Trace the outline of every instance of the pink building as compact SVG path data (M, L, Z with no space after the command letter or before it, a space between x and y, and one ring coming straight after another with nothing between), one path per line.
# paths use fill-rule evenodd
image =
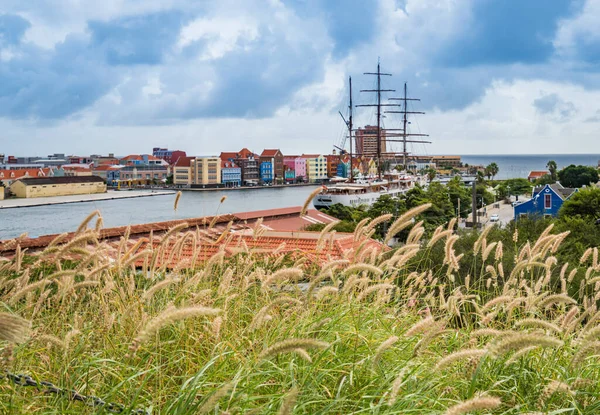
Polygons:
M284 165L290 169L295 171L295 178L303 177L305 181L307 179L306 166L306 159L299 156L284 156Z

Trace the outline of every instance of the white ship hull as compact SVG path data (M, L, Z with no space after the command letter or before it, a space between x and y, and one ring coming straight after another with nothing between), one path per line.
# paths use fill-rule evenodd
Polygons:
M388 195L392 197L396 197L406 192L407 190L395 189L390 191L370 192L359 194L350 194L346 195L342 194L330 194L326 193L317 195L313 200L313 205L318 209L327 208L335 204L341 204L345 206L356 207L363 205L370 206L376 202L382 195Z

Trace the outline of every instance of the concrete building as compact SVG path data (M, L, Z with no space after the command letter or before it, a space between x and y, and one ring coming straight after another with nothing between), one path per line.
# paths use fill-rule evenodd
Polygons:
M222 152L219 158L224 161L233 161L237 166L241 168L242 180L242 185L257 185L260 178L258 156L246 148L244 148L238 152Z
M43 166L60 166L65 164L69 164L68 158L62 153L56 153L52 155L48 155L46 159L33 157L31 158L26 158L31 161L24 161L27 163L31 162L32 163Z
M265 149L259 157L259 161L262 165L263 162L270 162L272 167L272 181L276 183L283 183L284 175L284 157L279 149Z
M287 183L295 183L296 181L295 170L294 170L290 168L286 165L285 167L284 165L284 181Z
M306 174L306 163L307 163L306 159L300 156L294 155L289 156L284 156L284 165L295 172L295 181L298 182L307 181Z
M448 167L452 168L457 167L462 167L461 156L453 156L443 155L441 156L431 156L430 161L435 164L441 169Z
M129 165L127 166L123 166L119 171L119 182L120 186L124 186L147 185L165 183L168 175L170 174L170 166L154 165Z
M192 185L200 185L204 186L209 185L216 185L221 184L221 159L217 156L205 156L201 157L195 157L193 165L193 181Z
M175 162L173 166L173 184L177 186L189 186L195 183L193 181L194 176L193 172L195 157L179 157Z
M377 155L377 126L372 126L368 125L363 128L356 129L356 153L364 157L372 157ZM381 129L380 135L381 147L381 152L383 156L387 151L385 130Z
M95 167L102 165L118 165L120 160L116 157L115 157L113 153L109 153L107 156L97 155L91 155L91 158L93 163Z
M49 177L23 178L11 183L10 190L16 197L23 198L33 198L84 194L105 193L107 188L105 182L99 176L77 176L75 177Z
M106 179L107 185L112 186L118 186L120 182L121 177L120 175L121 169L125 167L123 166L108 166L108 168L106 171ZM100 177L102 177L101 174Z
M327 162L326 158L322 155L314 154L304 154L301 156L306 162L306 174L307 178L310 183L316 183L324 181L328 178L327 173Z
M341 160L340 156L338 155L332 154L334 155L327 155L325 156L327 161L327 174L329 178L337 176L337 172L338 164L340 164Z
M176 150L170 150L166 148L162 148L154 147L152 155L155 157L161 159L165 161L169 164L174 164L179 158L183 157L187 157L186 151Z
M242 175L241 168L232 161L225 161L221 160L221 183L228 187L237 187L241 186L242 180Z
M131 166L169 166L170 163L168 163L164 160L149 154L144 154L140 155L129 155L118 160L120 165Z

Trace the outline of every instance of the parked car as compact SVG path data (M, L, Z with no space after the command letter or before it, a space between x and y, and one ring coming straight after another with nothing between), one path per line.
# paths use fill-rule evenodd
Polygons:
M499 215L497 214L492 214L490 217L490 222L498 222L499 220Z
M514 207L524 202L520 201L514 201L513 203L512 201L512 206Z

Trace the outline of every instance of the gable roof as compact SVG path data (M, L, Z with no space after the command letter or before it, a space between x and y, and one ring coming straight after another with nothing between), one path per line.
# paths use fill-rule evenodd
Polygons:
M43 177L49 174L51 170L50 168L42 168L38 169L24 169L4 170L0 170L0 180L6 180L10 179L15 180L22 178L29 177Z
M221 152L220 156L219 156L221 160L225 160L234 159L238 158L238 153L236 152Z
M549 172L547 171L530 171L528 177L529 178L537 178L542 177L545 175L549 174Z
M261 157L273 157L277 156L278 152L281 156L281 153L279 149L264 149L261 155Z
M259 156L246 148L244 148L238 153L238 157L241 158L247 158L252 157L256 158Z
M567 199L574 193L579 190L575 188L565 188L559 182L552 184L547 184L543 186L539 186L534 189L533 194L535 195L539 194L547 187L551 189L556 195L560 197L563 201Z
M234 162L227 160L221 160L221 168L239 168Z

